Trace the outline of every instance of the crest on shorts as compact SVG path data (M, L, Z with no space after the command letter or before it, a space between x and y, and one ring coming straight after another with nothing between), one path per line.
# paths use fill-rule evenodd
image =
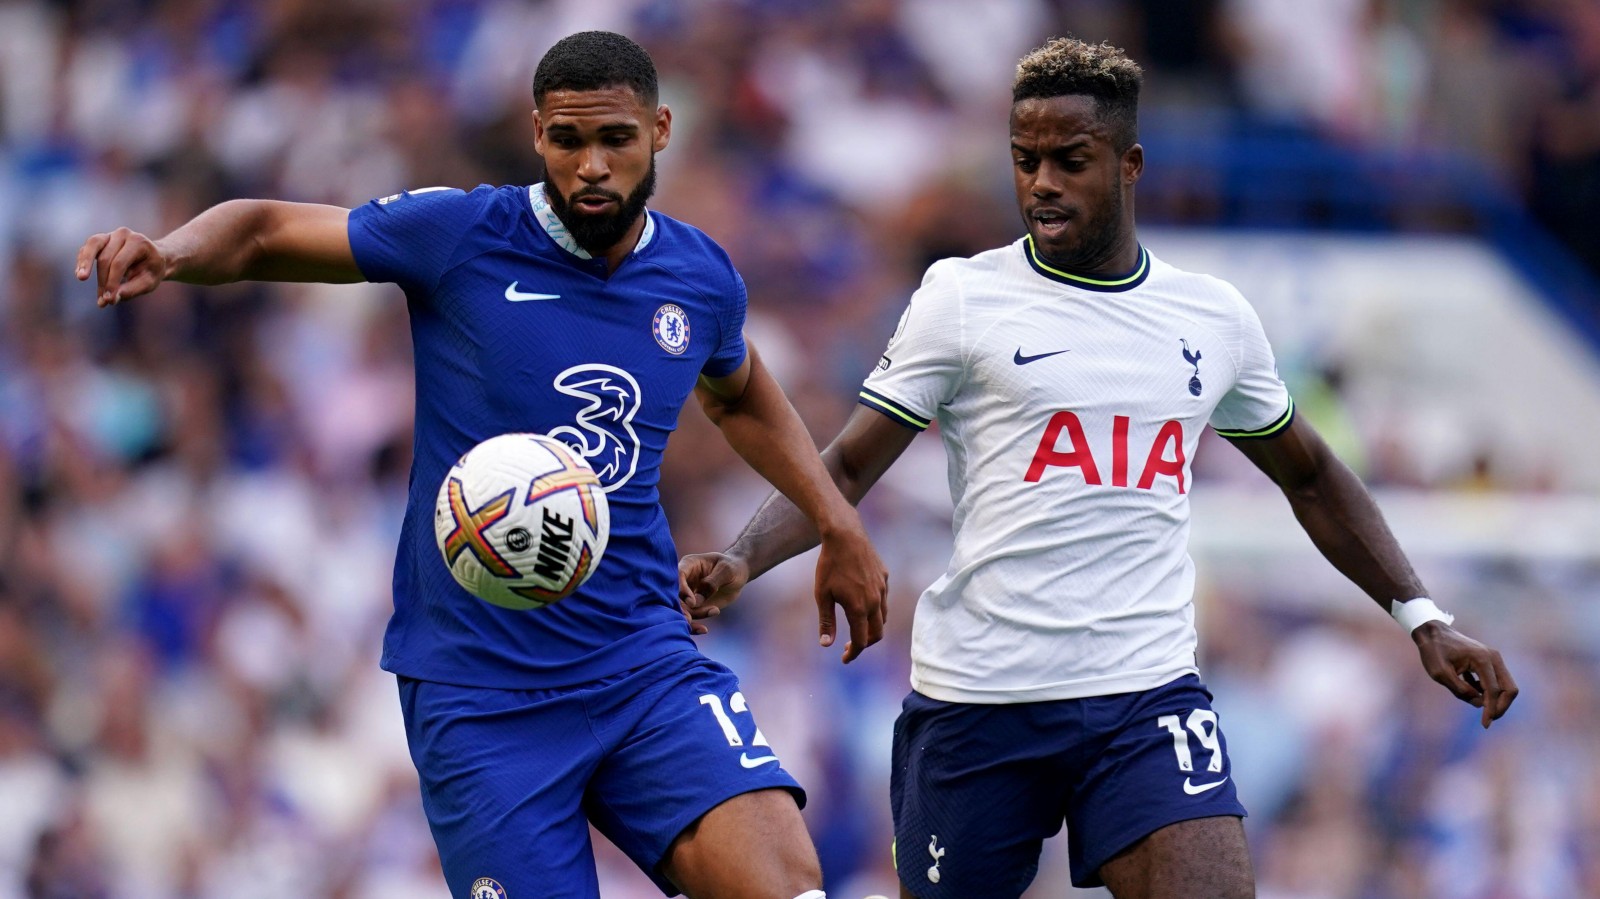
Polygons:
M507 894L504 888L496 880L486 877L481 877L473 883L470 893L471 899L507 899Z
M690 336L689 320L685 311L675 304L663 304L654 315L652 330L657 343L673 355L682 355L688 347Z

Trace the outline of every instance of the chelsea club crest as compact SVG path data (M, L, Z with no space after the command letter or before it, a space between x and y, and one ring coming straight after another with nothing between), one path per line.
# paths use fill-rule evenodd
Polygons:
M491 878L483 877L476 880L473 884L469 896L473 899L507 899L506 891L498 882Z
M681 355L687 350L690 337L690 326L686 312L680 307L674 304L664 304L656 311L652 326L655 339L659 345L673 355Z

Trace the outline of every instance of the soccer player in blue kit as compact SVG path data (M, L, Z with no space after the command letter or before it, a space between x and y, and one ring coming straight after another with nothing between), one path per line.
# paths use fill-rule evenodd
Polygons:
M559 41L540 62L533 83L536 146L547 166L543 185L413 190L356 209L248 199L219 204L159 241L123 228L89 237L76 260L80 281L96 272L101 307L147 293L165 279L207 285L243 280L397 283L408 297L416 364L415 460L394 575L395 610L385 637L382 665L397 677L408 739L449 889L459 899L543 899L598 896L588 823L617 843L665 892L705 899L822 899L820 866L798 810L805 796L758 731L734 673L699 654L678 601L677 558L656 491L662 452L691 390L737 452L803 510L823 536L816 586L823 646L833 642L837 604L851 627L844 662L881 638L888 577L853 508L837 491L801 421L742 334L747 293L725 252L699 230L644 208L655 184L654 154L668 147L672 114L658 102L656 71L645 50L619 34L585 31ZM434 493L451 464L478 441L513 430L555 434L583 454L600 477L613 515L609 547L596 573L574 596L540 611L512 611L479 601L456 585L433 544Z

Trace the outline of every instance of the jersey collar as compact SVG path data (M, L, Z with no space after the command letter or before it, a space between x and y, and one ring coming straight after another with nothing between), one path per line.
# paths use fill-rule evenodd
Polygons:
M1138 261L1132 271L1120 277L1110 277L1077 273L1051 266L1037 254L1031 234L1024 239L1024 254L1031 267L1039 274L1054 281L1089 290L1105 292L1118 292L1130 290L1140 285L1148 276L1150 269L1150 259L1147 250L1140 244Z
M528 186L528 196L533 214L547 235L560 247L579 259L589 260L593 256L578 244L552 208L546 195L543 182ZM656 225L647 207L644 211L645 223L643 231L632 253L642 252L650 243L655 235Z

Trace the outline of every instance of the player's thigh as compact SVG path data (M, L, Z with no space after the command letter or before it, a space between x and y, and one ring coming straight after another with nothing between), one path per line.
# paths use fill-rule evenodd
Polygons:
M1205 835L1243 833L1237 821L1246 814L1237 797L1221 722L1210 706L1210 695L1192 674L1152 690L1085 700L1087 729L1105 735L1067 805L1069 852L1073 882L1080 887L1100 886L1102 866L1171 825L1202 819L1224 819L1222 823L1198 828ZM1148 856L1162 865L1192 865L1211 869L1233 866L1233 882L1251 881L1247 855L1211 853L1186 859L1177 855ZM1189 834L1195 828L1183 827L1175 833ZM1154 845L1165 845L1173 831Z
M677 885L694 897L781 895L785 899L821 886L816 854L799 814L805 795L761 732L736 677L727 668L696 653L680 653L652 666L650 684L640 684L630 695L590 700L596 721L628 721L626 732L604 737L610 749L588 788L584 806L595 825L666 891ZM614 716L602 707L602 700L619 702ZM740 884L732 894L721 890L723 882ZM745 839L742 835L760 834L761 839Z
M555 699L527 692L468 688L400 678L400 693L410 752L419 774L423 803L451 895L457 899L505 899L506 895L593 899L599 894L587 821L582 812L582 789L599 760L599 750L584 721L581 701L571 698Z
M668 878L691 899L791 899L809 890L820 889L822 882L820 863L793 795L786 790L768 789L736 795L713 808L677 837L669 849L662 869Z
M1212 899L1252 899L1255 895L1253 874L1241 819L1232 815L1188 820L1165 826L1142 839L1100 867L1101 878L1117 899L1186 899L1203 896Z
M895 828L895 863L904 894L924 899L967 899L978 896L995 899L1020 896L1036 874L1043 841L1060 830L1069 773L1064 771L1058 730L1042 726L1043 704L983 705L944 703L913 692L906 700L894 731L891 799Z

